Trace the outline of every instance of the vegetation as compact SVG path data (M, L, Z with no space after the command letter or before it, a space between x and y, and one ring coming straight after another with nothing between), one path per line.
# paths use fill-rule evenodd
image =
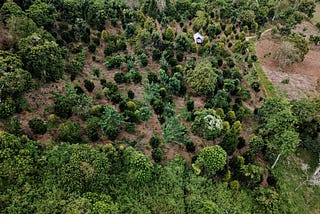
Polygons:
M258 40L263 29L271 25L282 43L275 55L282 66L303 61L310 48L319 43L319 36L313 34L309 40L292 30L296 24L312 18L315 10L315 0L254 1L160 0L123 1L110 0L29 0L25 1L0 1L0 207L1 213L259 213L318 213L320 189L317 173L320 150L319 142L320 108L319 98L312 99L290 100L277 94L261 68L253 44L256 40L247 41L249 36L256 35ZM204 37L201 44L195 44L193 36L197 31Z

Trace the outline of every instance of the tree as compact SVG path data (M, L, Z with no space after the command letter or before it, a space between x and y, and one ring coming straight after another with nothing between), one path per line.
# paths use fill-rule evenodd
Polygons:
M29 127L32 131L33 133L38 134L42 134L46 133L47 129L47 125L46 124L43 120L36 118L32 119L28 122Z
M213 92L216 86L217 80L218 75L215 72L210 62L207 62L203 60L196 64L195 69L191 70L187 70L186 73L186 78L187 82L194 91L199 95L205 95L209 94Z
M196 134L207 139L213 139L220 136L221 132L223 128L222 123L223 122L219 115L217 114L215 110L211 109L201 109L203 110L196 111L194 114L195 118L194 121L191 126L191 130Z
M22 69L23 64L22 63L21 59L16 55L11 53L0 50L0 99L4 99L8 97L17 97L30 88L31 82L31 77L30 73Z
M81 141L81 136L82 134L80 124L77 122L71 121L67 121L59 126L59 133L57 139L58 141L63 142L76 143L80 143Z
M65 63L62 56L62 51L60 47L53 41L49 41L41 35L34 34L26 38L21 39L19 43L19 52L18 52L21 57L26 69L35 77L47 81L57 81L63 76L65 68Z
M295 152L299 144L299 135L297 132L290 130L288 130L275 136L274 140L272 140L270 144L268 144L271 149L275 151L278 155L271 168L272 169L275 167L281 155L282 156L287 157Z
M281 45L276 51L274 56L278 61L281 67L282 67L293 64L294 62L298 62L302 60L300 57L299 53L299 49L295 47L293 43L287 41L283 41Z
M227 153L218 145L214 145L216 146L212 146L206 147L200 150L196 161L193 165L193 168L197 168L200 169L199 173L201 170L202 169L206 171L210 174L212 175L216 174L217 171L221 170L225 166L227 158Z
M24 15L24 13L20 7L15 3L11 1L4 3L0 10L0 14L2 15L2 19L4 22L10 18L11 17L16 17L20 16L20 17Z
M56 20L56 16L57 16L55 9L53 6L46 3L39 1L41 0L36 0L26 11L28 17L32 19L38 26L41 26L47 29L51 29L53 26Z

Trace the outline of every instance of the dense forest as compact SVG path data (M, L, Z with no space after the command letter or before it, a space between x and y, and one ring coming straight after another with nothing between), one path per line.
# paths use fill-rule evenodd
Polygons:
M318 2L313 0L61 0L0 0L0 213L215 213L320 213L320 185L319 160L320 146L320 98L289 99L267 80L260 65L254 45L268 30L282 44L274 55L280 67L302 62L312 45L318 46L320 35L305 36L293 30L296 25L309 20L314 16ZM320 22L314 25L320 29Z

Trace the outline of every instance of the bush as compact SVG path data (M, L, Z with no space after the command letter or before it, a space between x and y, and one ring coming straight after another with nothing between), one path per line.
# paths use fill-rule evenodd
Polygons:
M140 63L142 67L146 67L148 64L148 56L144 53L142 53L139 57Z
M128 82L128 78L126 77L124 73L118 72L119 73L115 73L114 78L115 82L119 84L123 83L127 83Z
M156 100L155 102L154 100L153 107L153 108L155 112L157 115L161 115L164 111L164 103L160 100Z
M191 153L195 152L195 148L196 148L194 143L192 141L188 141L186 144L186 151Z
M129 100L130 99L134 99L135 95L135 93L130 89L130 91L129 89L127 93L128 95Z
M29 127L35 135L36 134L45 134L47 130L47 126L45 122L43 120L36 118L32 119L28 122Z
M90 43L88 47L89 51L92 53L94 53L96 51L97 45L94 43Z
M99 138L99 131L100 127L99 122L100 121L99 118L95 117L91 118L86 121L86 131L88 138L92 141L97 141Z
M154 49L152 53L152 60L155 61L159 61L161 57L161 51L158 49Z
M194 110L194 101L193 100L189 100L186 102L187 109L190 113L191 112Z
M160 148L156 148L152 150L152 156L153 160L157 163L160 163L163 159L163 153L161 149Z
M108 139L113 141L119 136L120 132L120 131L119 127L109 126L106 128L106 134L108 138Z
M68 121L60 125L59 129L59 133L57 139L57 140L61 142L78 143L81 141L81 134L82 136L80 124L77 122L72 121Z
M22 125L19 117L15 116L11 118L6 122L5 123L5 131L6 131L11 134L18 136L21 136L23 133Z
M159 136L158 135L154 135L150 138L149 143L153 149L158 148L161 143L161 140Z
M84 84L85 88L89 91L87 92L92 92L95 87L94 83L91 81L86 79L84 80Z
M131 77L133 82L136 84L141 83L142 79L142 75L138 72L136 71L134 72L133 72Z

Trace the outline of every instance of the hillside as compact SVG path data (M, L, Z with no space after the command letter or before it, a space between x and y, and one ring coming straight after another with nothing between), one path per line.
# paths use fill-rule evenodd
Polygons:
M146 0L136 1L120 0L30 0L26 1L0 1L0 212L1 213L320 213L320 180L317 171L319 164L319 75L317 71L320 36L316 19L318 11L313 0L289 1L266 1Z

